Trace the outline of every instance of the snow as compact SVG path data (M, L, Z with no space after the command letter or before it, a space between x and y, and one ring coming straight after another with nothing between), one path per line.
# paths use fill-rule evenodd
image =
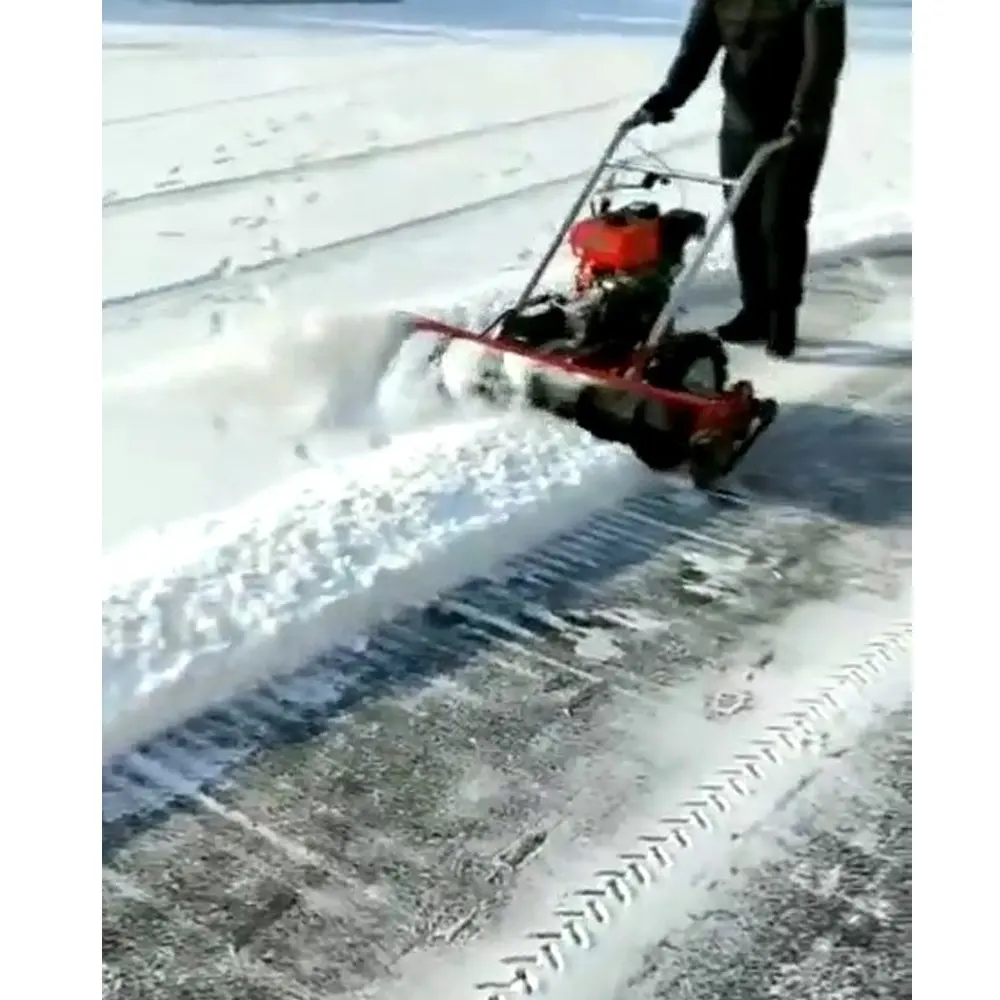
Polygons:
M501 419L485 415L405 435L386 448L343 455L334 466L298 473L220 515L174 523L160 533L146 535L106 555L104 613L104 742L107 755L194 712L200 705L293 670L335 644L349 642L379 620L403 607L420 604L463 579L482 574L570 522L631 493L650 477L630 454L613 446L592 442L574 429L524 414ZM819 364L791 373L755 357L756 369L777 368L769 383L785 402L817 397L864 362ZM908 338L906 298L890 298L857 333L860 342L892 333Z
M131 203L105 205L105 289L154 302L153 315L115 304L105 309L105 594L104 657L106 749L280 669L291 670L342 635L496 562L567 519L624 495L642 475L625 453L524 417L475 417L441 432L405 435L369 454L365 435L327 426L336 395L361 373L360 342L377 354L389 305L421 306L458 322L480 322L523 278L530 254L559 216L573 184L628 101L599 102L610 86L639 94L664 60L661 43L585 38L491 44L485 72L481 42L376 47L377 58L405 73L412 114L393 113L396 90L369 70L367 51L338 38L307 40L302 68L283 37L272 56L266 36L254 39L252 64L241 41L198 40L173 44L165 87L174 95L172 115L158 86L150 87L154 131L134 103L136 74L163 56L106 55L107 103L106 183ZM855 238L908 232L908 138L904 129L885 135L885 115L908 115L908 64L901 59L855 58L845 84L842 117L817 202L816 247L837 247ZM204 295L155 311L157 289L201 278L224 257L242 269L259 267L271 254L276 267L261 271L252 301L220 302L209 281ZM707 141L716 96L709 89L678 127L641 138L675 152L679 165L711 169L714 145ZM807 374L769 374L768 390L794 400L823 390L833 369L815 365ZM538 97L537 79L568 80L581 59L599 55L602 70L575 81L572 103L560 84ZM262 80L279 80L296 90L232 105L240 78L246 95L260 93ZM222 60L224 91L205 89L204 63ZM440 566L409 593L406 582L432 553ZM321 172L297 172L304 151L325 161ZM325 78L314 62L327 45L335 57ZM366 118L380 129L366 148L358 126ZM772 366L749 354L740 367L761 374ZM453 80L465 71L477 89L454 94ZM212 166L211 154L224 146L235 162ZM156 188L177 164L183 168L177 185ZM360 234L375 232L366 252L351 249ZM268 153L248 147L250 135L266 137ZM322 270L310 264L317 248L326 248ZM484 107L495 124L471 126ZM131 95L125 124L119 94ZM877 106L867 98L875 85L883 99ZM322 464L303 470L302 453ZM711 264L725 267L725 246Z
M387 460L381 452L349 458L335 469L304 473L247 502L207 529L201 522L170 530L169 561L150 576L149 568L163 551L157 539L153 551L132 549L111 562L114 574L104 603L104 674L105 754L125 748L153 727L187 716L204 703L295 668L403 606L422 602L446 587L540 541L567 521L634 489L646 475L626 454L609 446L582 448L579 433L528 418L499 425L492 418L406 436L406 445ZM139 570L130 581L126 576L125 559Z
M356 399L381 350L394 337L393 310L418 308L459 324L480 324L517 288L613 125L661 75L675 42L649 32L676 24L677 4L531 4L533 32L498 31L473 12L456 24L446 0L425 0L370 19L288 5L286 11L239 11L244 27L219 27L234 15L203 9L183 15L203 25L140 24L180 18L170 5L119 2L111 10L133 23L104 25L104 467L103 692L105 757L117 752L218 700L297 667L334 645L360 646L373 623L478 574L647 482L648 475L626 452L526 414L428 410L415 428L377 443ZM848 68L835 135L816 205L813 248L822 260L852 254L876 240L909 242L910 233L910 56L857 49ZM891 607L811 610L782 637L785 658L796 662L818 655L809 643L823 634L822 670L802 672L804 688L755 685L753 701L708 758L685 763L691 788L802 699L814 697L873 634L893 634L902 653L879 662L870 679L896 684L906 663L907 601ZM817 399L866 368L865 350L910 348L909 287L889 284L865 324L845 325L836 344L803 349L809 364L788 366L735 349L732 367L787 403ZM689 873L680 865L616 910L591 953L564 942L559 974L543 972L555 996L609 997L640 955L644 927L661 927ZM451 973L464 987L505 955L533 951L522 937L568 885L583 885L639 834L631 816L614 843L579 848L514 904L497 939L463 956ZM718 93L707 85L671 129L647 130L638 139L682 168L713 170ZM695 308L713 318L732 303L727 244L712 259ZM861 8L854 37L897 43L910 20ZM743 824L791 786L812 759L808 754L769 783L756 804L726 820ZM614 660L620 651L596 629L578 639L583 661ZM715 193L689 191L684 203L713 210ZM502 27L522 27L526 7L510 3ZM396 411L423 400L390 398ZM837 703L859 710L838 687Z

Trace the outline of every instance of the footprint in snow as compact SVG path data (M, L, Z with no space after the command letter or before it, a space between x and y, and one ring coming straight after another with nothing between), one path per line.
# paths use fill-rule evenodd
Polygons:
M278 236L274 236L261 247L262 252L278 257L284 255L289 249Z
M725 690L706 695L703 704L703 711L705 718L711 721L722 721L754 708L754 700L753 693L745 688L740 690Z
M214 336L221 335L225 329L225 314L220 310L213 310L209 316L209 335Z

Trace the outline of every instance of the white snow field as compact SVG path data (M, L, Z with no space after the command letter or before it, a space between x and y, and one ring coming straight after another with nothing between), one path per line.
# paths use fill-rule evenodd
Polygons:
M661 32L679 19L677 3L542 5L533 32L452 24L443 1L425 0L396 15L333 15L328 8L243 12L235 26L223 8L180 13L171 4L118 4L104 32L103 184L104 410L103 750L108 759L221 699L296 669L335 645L363 647L374 624L528 549L566 525L633 493L652 479L627 452L527 414L431 411L405 426L421 389L389 388L382 399L390 435L376 448L356 396L393 330L393 312L415 308L463 325L479 325L516 290L614 126L661 77L676 43ZM877 356L910 350L910 279L871 267L872 253L910 246L910 61L899 17L862 8L829 158L816 202L813 248L816 262L840 262L860 273L870 298L861 323L851 287L839 298L835 278L817 291L827 304L796 364L773 363L754 351L733 351L733 369L785 404L809 403L877 377ZM421 978L460 997L492 970L502 983L522 964L528 977L495 995L518 996L533 979L551 996L612 999L646 943L643 929L666 919L659 889L688 848L660 863L643 819L631 815L615 834L619 852L640 841L643 859L617 859L607 844L572 845L511 904L498 936L447 961L414 953L401 1000ZM797 760L768 785L775 758L729 787L718 810L741 829L810 766L809 745L858 709L859 685L892 702L907 671L909 599L807 609L780 642L797 683L758 694L758 706L707 753L677 769L668 801L704 781L781 720L823 702L778 756ZM713 79L670 128L643 130L636 139L680 168L713 170L719 96ZM628 866L621 892L645 902L545 924L568 885L600 884L595 870ZM734 305L728 244L721 244L693 303L691 323L715 321ZM729 804L757 784L768 789L748 813ZM715 210L715 192L688 189L684 203ZM508 26L520 28L521 5L511 4ZM563 30L571 22L589 25L587 34Z

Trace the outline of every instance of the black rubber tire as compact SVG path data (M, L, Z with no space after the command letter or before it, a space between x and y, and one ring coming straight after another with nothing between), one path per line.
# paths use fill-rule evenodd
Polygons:
M658 430L651 427L637 414L630 436L629 445L636 457L654 472L666 472L677 468L687 459L689 430L683 423L668 430Z
M728 359L724 345L715 335L702 331L691 331L668 336L660 346L648 365L645 374L645 381L658 389L697 391L720 393L725 388L728 378ZM711 361L713 373L712 385L698 386L687 385L688 375L695 364L705 360Z
M732 447L719 440L708 439L697 443L693 446L689 455L689 465L692 481L698 490L709 490L723 474L732 457Z
M602 410L597 403L598 390L593 386L586 386L577 397L575 409L575 421L579 427L601 441L622 442L628 436L629 424L609 415Z
M657 388L713 394L724 390L728 377L728 359L724 346L718 338L706 332L694 331L668 336L646 368L645 379L647 383ZM669 430L656 430L646 418L646 408L652 404L644 403L637 409L631 430L630 445L637 458L655 472L668 471L676 468L688 459L689 440L692 429L689 414L678 414ZM692 367L706 360L711 364L710 384L691 385L688 380Z

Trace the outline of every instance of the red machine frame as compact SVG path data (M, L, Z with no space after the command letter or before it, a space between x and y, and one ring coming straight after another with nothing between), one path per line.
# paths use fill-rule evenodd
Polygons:
M673 169L640 146L641 159L621 160L615 159L623 142L636 126L629 120L619 126L514 304L491 321L482 331L476 332L424 317L412 317L411 330L436 334L448 339L474 342L490 350L524 357L538 364L596 381L606 388L615 389L662 404L672 411L691 415L690 462L695 481L704 486L730 470L777 414L776 401L757 397L751 382L739 381L714 394L655 388L643 379L648 364L665 338L674 334L683 299L690 292L710 252L761 168L770 158L790 142L785 138L762 144L741 177L734 179ZM539 283L588 203L600 195L606 205L614 191L646 189L679 180L714 186L727 194L723 208L707 228L700 246L674 282L672 293L639 347L625 363L610 368L589 365L584 357L564 356L539 351L501 335L502 320L531 304ZM589 284L580 265L577 275L577 293Z

